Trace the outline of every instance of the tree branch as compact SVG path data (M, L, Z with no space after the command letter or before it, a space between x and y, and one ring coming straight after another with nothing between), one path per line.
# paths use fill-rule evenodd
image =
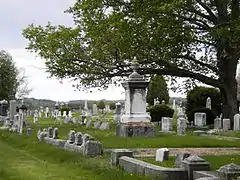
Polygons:
M217 24L218 20L216 16L212 11L210 7L205 4L207 3L205 3L200 0L196 0L199 5L207 11L210 17L211 17L215 24Z

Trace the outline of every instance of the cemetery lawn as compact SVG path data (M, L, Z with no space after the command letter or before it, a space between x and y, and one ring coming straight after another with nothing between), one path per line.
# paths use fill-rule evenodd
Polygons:
M170 147L174 148L189 147L240 147L240 140L234 140L230 141L226 140L221 140L205 137L199 136L195 136L190 134L185 136L181 136L159 133L158 132L156 137L151 137L147 138L139 137L130 138L118 137L115 134L115 125L112 124L110 125L111 129L109 130L102 130L91 128L86 128L85 126L81 126L73 124L63 124L61 125L53 123L56 121L44 120L40 122L42 124L34 124L36 125L31 124L31 126L35 132L34 133L35 135L39 127L45 128L52 127L59 127L59 135L61 139L67 139L68 132L72 129L79 132L86 133L91 135L102 143L103 143L104 148L157 148L166 147L170 148Z
M220 167L231 163L240 164L240 155L208 155L206 156L200 156L204 159L208 162L209 162L211 166L211 170L216 170L220 168ZM175 156L171 156L170 155L169 160L162 162L157 162L156 163L155 158L151 157L152 158L137 158L140 160L151 163L157 165L165 167L173 167L176 158Z
M0 180L38 180L36 179L43 180L95 180L120 180L124 179L135 180L146 180L151 178L142 176L132 175L124 172L115 167L110 167L109 162L109 156L110 155L106 154L102 157L92 158L88 157L84 157L79 154L62 150L50 145L44 143L40 143L37 141L35 136L29 137L24 135L20 136L16 134L5 131L0 131L0 152L1 156L0 161Z

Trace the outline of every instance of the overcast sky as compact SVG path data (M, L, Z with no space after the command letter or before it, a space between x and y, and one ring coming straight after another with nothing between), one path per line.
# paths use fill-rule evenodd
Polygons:
M0 22L1 26L0 31L0 49L8 51L11 55L19 68L25 68L25 72L30 82L29 85L33 90L29 96L30 97L50 99L57 101L64 101L80 99L89 99L93 100L106 99L113 100L120 99L124 99L124 89L122 88L110 87L108 90L100 92L96 90L91 93L76 92L69 81L65 80L61 83L54 78L49 79L47 74L41 69L45 67L44 60L39 58L25 50L27 44L27 40L25 40L21 34L23 29L32 23L39 25L46 25L48 21L52 22L54 24L58 24L71 25L73 22L71 16L62 12L73 4L77 0L5 0L0 0ZM171 96L176 96L179 94L170 93Z

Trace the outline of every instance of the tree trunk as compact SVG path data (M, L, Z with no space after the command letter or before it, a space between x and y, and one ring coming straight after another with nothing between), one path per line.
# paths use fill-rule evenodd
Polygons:
M225 42L224 44L220 44L223 46L219 46L217 54L218 59L219 75L220 87L219 87L222 97L223 105L222 110L223 114L223 118L230 118L231 120L231 129L233 129L233 118L236 113L238 113L237 96L237 88L236 73L238 58L236 49L229 47L229 44Z

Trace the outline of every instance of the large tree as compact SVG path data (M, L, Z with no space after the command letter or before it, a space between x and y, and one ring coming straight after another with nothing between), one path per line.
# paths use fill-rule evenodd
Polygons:
M23 31L23 36L29 40L28 49L38 53L41 57L46 59L46 64L51 75L61 78L68 77L72 77L80 80L79 86L98 86L105 85L112 80L112 77L126 75L130 72L129 63L135 55L141 65L140 73L149 74L169 75L173 76L190 78L191 82L198 81L219 88L223 98L223 116L232 118L237 111L236 88L236 68L240 54L239 28L240 24L239 17L240 13L239 0L167 0L163 1L157 0L79 0L66 12L72 14L75 23L75 27L54 26L49 23L46 27L31 25Z

